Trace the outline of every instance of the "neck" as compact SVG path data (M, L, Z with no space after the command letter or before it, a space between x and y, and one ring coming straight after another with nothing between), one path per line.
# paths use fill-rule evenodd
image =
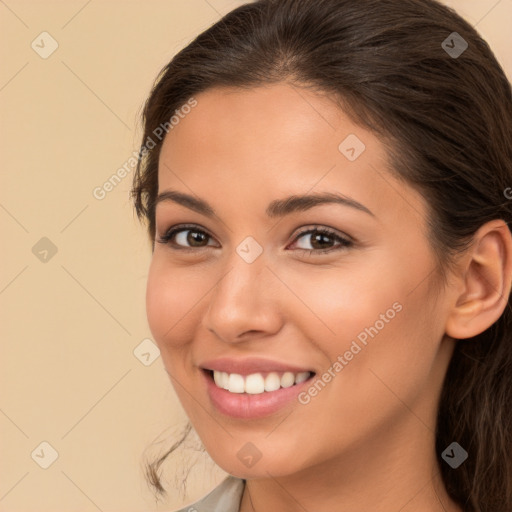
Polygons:
M416 436L411 436L410 428L406 437L396 430L393 440L388 434L385 440L379 437L358 447L346 451L340 456L310 467L292 475L275 476L247 479L241 503L240 512L265 512L269 510L279 510L283 512L302 512L306 510L347 512L351 511L396 512L463 512L461 508L449 497L441 478L434 448L434 434L425 435L425 426L421 424ZM412 415L410 420L418 422Z

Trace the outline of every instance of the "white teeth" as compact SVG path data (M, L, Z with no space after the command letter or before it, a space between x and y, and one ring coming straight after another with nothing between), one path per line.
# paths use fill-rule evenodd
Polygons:
M221 388L223 388L223 378L222 372L213 371L213 377L216 385Z
M282 387L287 388L306 380L310 377L310 372L300 372L296 374L289 372L284 372L281 376L276 372L271 372L264 378L261 373L256 373L245 376L238 374L229 374L225 372L213 371L213 377L216 385L233 393L260 394L264 392L270 392L278 390Z
M306 381L310 374L309 372L301 372L300 374L299 372L295 378L295 384L302 383L300 382Z
M246 393L253 394L259 394L265 392L265 385L264 380L261 374L257 373L248 375L245 379L245 387L244 389Z
M237 393L244 393L245 389L244 388L244 379L242 375L236 374L230 374L229 377L228 388L230 392Z
M295 377L293 373L289 372L285 372L281 378L281 387L287 388L288 387L292 386L295 382Z
M269 392L277 390L281 387L281 380L278 374L274 372L270 372L265 379L265 391Z

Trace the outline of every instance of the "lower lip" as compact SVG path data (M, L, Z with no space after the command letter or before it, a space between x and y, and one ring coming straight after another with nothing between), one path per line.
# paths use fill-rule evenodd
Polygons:
M305 387L309 385L314 375L302 382L286 388L281 388L275 391L258 394L238 393L232 393L217 386L209 372L201 370L207 386L207 391L211 401L220 412L233 418L246 419L252 419L261 418L273 414L297 398L297 396Z

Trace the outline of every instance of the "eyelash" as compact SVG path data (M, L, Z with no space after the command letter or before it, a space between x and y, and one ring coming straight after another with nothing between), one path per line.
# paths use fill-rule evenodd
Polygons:
M296 250L306 253L312 256L315 255L324 254L338 250L349 248L354 245L353 241L347 238L342 237L332 230L322 227L313 227L298 233L292 243L294 243L301 237L310 234L317 233L325 235L339 242L339 246L326 249L304 249L300 248ZM200 247L196 248L192 247L185 247L172 244L171 241L172 237L176 234L183 231L192 231L203 234L212 239L213 237L207 232L202 229L200 229L195 225L180 225L169 229L165 234L157 239L157 242L168 245L174 250L192 251L211 248L211 246Z

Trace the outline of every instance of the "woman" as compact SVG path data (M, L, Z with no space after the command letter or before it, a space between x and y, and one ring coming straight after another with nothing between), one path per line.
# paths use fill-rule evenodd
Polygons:
M506 191L512 183L512 102L510 85L487 44L456 13L432 0L260 0L234 10L180 51L160 74L144 110L144 137L133 192L137 214L147 221L153 251L147 286L147 318L175 391L209 455L229 476L207 497L181 510L257 512L279 510L512 512L512 364L510 295L512 276L511 204ZM148 468L152 483L163 492L157 469L171 450Z

